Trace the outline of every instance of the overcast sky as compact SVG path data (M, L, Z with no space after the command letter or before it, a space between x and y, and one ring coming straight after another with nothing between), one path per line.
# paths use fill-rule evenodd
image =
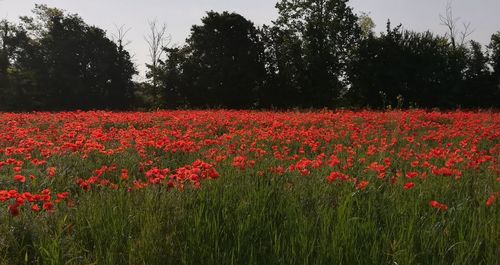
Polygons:
M129 0L0 0L0 18L5 18L13 20L22 15L29 15L35 4L40 3L63 9L71 13L77 13L89 24L95 25L104 29L111 35L115 30L115 25L125 25L130 30L126 38L131 42L127 47L133 57L136 64L141 70L148 57L147 48L144 38L148 29L148 21L156 18L159 22L166 23L172 39L172 44L182 44L187 37L191 26L200 23L200 19L207 10L222 11L227 10L239 13L259 25L268 24L277 17L277 13L274 7L277 0ZM388 17L395 24L403 23L404 28L420 31L429 29L437 33L445 33L445 28L440 25L439 15L444 13L447 0L351 0L350 3L356 13L363 12L369 13L377 25L376 32L384 31ZM485 44L489 42L491 34L500 30L500 0L453 0L454 14L465 22L470 22L474 31L470 38Z

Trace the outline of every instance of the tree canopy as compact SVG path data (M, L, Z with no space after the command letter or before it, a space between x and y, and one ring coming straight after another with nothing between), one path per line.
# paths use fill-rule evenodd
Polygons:
M256 101L256 93L261 87L265 77L264 64L262 56L263 47L254 24L238 14L225 12L221 13L209 12L202 20L202 25L196 25L192 27L190 36L187 40L186 46L181 49L168 49L168 60L164 62L166 78L165 85L168 91L175 91L192 107L251 108ZM177 67L175 62L180 59L185 61L182 64L182 76L179 81L180 87L171 88L168 82L171 71L176 71ZM178 58L182 54L184 58Z
M500 32L493 34L489 45L484 46L474 40L467 40L468 31L458 32L449 6L441 21L452 31L443 36L428 32L417 32L403 29L402 25L394 26L388 21L385 33L375 34L373 20L365 13L355 14L347 0L279 0L276 5L278 16L271 24L256 27L253 22L236 13L208 11L199 25L193 25L185 43L179 46L168 46L166 27L151 27L151 38L146 38L151 49L151 62L147 64L148 71L144 82L133 82L137 72L122 39L112 41L104 30L87 24L78 15L37 4L31 16L21 17L20 23L0 21L0 111L160 108L225 108L238 109L261 108L370 108L409 107L450 109L457 108L500 108Z
M61 10L38 4L34 10L35 17L22 17L20 25L14 25L7 22L3 22L2 47L3 62L1 68L6 75L2 75L3 93L6 102L12 104L6 109L21 110L59 110L82 109L127 109L133 104L133 85L132 78L136 71L130 60L130 55L123 47L110 40L102 29L87 25L78 15L66 14Z

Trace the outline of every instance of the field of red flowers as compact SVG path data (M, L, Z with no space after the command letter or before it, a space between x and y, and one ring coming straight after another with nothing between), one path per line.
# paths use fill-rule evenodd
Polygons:
M383 112L329 112L169 111L143 113L79 112L16 114L0 113L0 264L496 264L500 264L500 132L500 114L488 112L430 112L415 110Z

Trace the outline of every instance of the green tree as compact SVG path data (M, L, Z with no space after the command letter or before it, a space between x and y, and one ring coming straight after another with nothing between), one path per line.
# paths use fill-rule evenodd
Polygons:
M491 41L488 47L491 52L490 59L490 63L493 70L492 75L492 89L494 93L491 98L495 101L496 107L500 107L500 52L500 32L494 33L491 38Z
M109 107L115 109L129 109L136 104L135 93L136 85L132 79L137 73L129 52L125 49L122 38L119 38L116 42L116 44L113 50L117 50L114 55L112 52L113 58L111 58L114 62L112 66L112 72L109 73L111 79L115 82L111 82L109 97L112 103Z
M17 103L12 109L23 110L59 110L82 109L120 109L129 108L132 101L132 90L134 86L132 80L135 70L128 53L121 45L117 45L108 38L103 30L96 27L87 25L81 18L73 14L68 15L61 10L38 4L33 11L34 17L21 17L21 24L10 28L11 33L7 44L10 55L10 65L8 71L9 78L8 101Z
M494 95L498 95L495 91L495 86L493 82L488 64L489 58L483 51L480 43L474 41L470 41L470 46L467 50L467 66L464 75L464 82L462 88L457 96L457 100L463 107L470 108L475 108L480 107L485 108L494 106L496 104Z
M276 26L263 26L261 33L264 47L264 57L266 69L266 77L264 87L259 94L259 101L261 106L266 107L280 108L284 109L293 107L300 106L304 103L302 98L303 86L307 84L306 79L306 66L303 57L303 53L302 40L290 31L280 29Z
M164 61L160 60L159 73L159 82L163 89L163 93L162 97L164 100L163 105L167 108L177 108L188 104L185 97L184 92L189 89L188 86L190 85L189 80L184 77L184 71L187 61L187 47L176 47L174 48L165 48L166 60Z
M358 20L358 24L360 28L361 32L361 36L364 38L368 38L370 35L374 34L374 29L376 25L375 24L373 20L369 15L369 14L362 12L359 16Z
M491 64L495 75L500 76L500 31L492 35L490 45L489 43L489 48L491 51Z
M8 86L9 88L8 81L8 71L10 64L9 59L8 44L9 32L10 34L9 23L6 21L0 21L0 102L6 102L6 97Z
M146 64L147 69L146 76L149 81L144 84L146 100L150 107L157 108L164 107L166 99L161 87L159 85L161 72L160 64L166 49L170 41L170 37L167 33L167 28L166 24L160 24L155 20L149 21L149 33L145 38L148 45L149 56L150 62Z
M370 106L376 108L381 108L389 105L405 107L412 105L423 107L435 107L452 108L460 105L459 96L463 87L463 74L467 67L467 50L463 48L453 48L446 38L436 36L429 32L420 33L402 30L401 25L393 28L388 21L387 31L378 38L372 35L362 41L355 60L352 66L351 76L352 86L347 94L352 104L359 106Z
M173 66L177 65L185 55L185 61L177 72L182 75L183 81L176 81L172 84L166 84L168 91L179 90L179 94L186 99L190 106L201 107L250 108L257 103L257 92L262 86L265 75L263 59L263 46L254 24L238 14L225 12L219 13L211 11L202 19L202 25L196 25L192 27L190 36L187 40L187 44L182 50L182 57L178 57L180 51L170 50L170 55L164 64L170 72ZM165 81L178 79L178 77L169 76ZM181 82L184 85L178 86Z
M334 105L335 101L347 87L347 70L360 38L361 32L357 16L352 12L352 8L347 5L348 0L303 0L299 1L289 0L281 0L277 5L279 17L274 23L277 28L287 34L290 39L300 39L303 59L305 64L305 80L300 80L300 87L303 100L303 106L325 107ZM296 43L292 42L283 45L293 45ZM303 75L299 74L291 77Z
M54 101L54 105L66 109L80 108L84 109L99 108L127 108L131 101L132 77L135 72L133 65L130 61L130 57L122 46L118 46L107 37L104 31L96 27L85 24L81 18L76 15L65 15L60 12L56 12L41 5L40 10L42 14L41 18L48 17L43 28L46 32L40 40L46 61L45 67L49 70L47 84L50 89L49 94Z
M5 89L4 97L5 103L1 105L3 110L33 110L42 109L47 98L44 89L40 84L40 77L45 77L44 72L44 62L39 43L33 40L28 31L22 26L10 24L8 27L4 27L7 37L4 42L6 46L8 60L7 75L8 84Z

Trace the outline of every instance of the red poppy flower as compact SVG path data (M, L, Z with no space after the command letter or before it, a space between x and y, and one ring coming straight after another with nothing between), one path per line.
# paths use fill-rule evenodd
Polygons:
M39 212L40 211L40 207L36 204L35 204L31 206L31 210L34 212Z
M128 170L126 169L122 169L120 177L121 180L125 181L129 179L128 172Z
M369 183L369 181L361 181L356 185L356 189L361 190L365 190L367 187Z
M43 210L48 211L52 211L54 208L54 206L52 202L45 202L42 206Z
M406 183L403 188L406 190L412 189L415 185L413 182L408 182L410 183Z
M436 201L430 201L429 203L430 207L437 209L441 211L446 211L448 210L448 206L446 204L442 204Z
M22 183L25 183L26 182L26 178L24 176L20 175L15 175L14 177L14 181Z
M47 168L47 173L49 177L54 177L56 174L56 168L54 167L51 167Z
M408 179L412 179L418 176L418 173L416 172L408 172L407 171L406 176Z
M18 205L14 204L15 205L10 205L8 206L9 212L12 216L18 216L20 212L19 213Z
M494 204L496 200L499 195L499 193L494 193L496 194L492 194L488 199L486 202L486 206L489 207Z

